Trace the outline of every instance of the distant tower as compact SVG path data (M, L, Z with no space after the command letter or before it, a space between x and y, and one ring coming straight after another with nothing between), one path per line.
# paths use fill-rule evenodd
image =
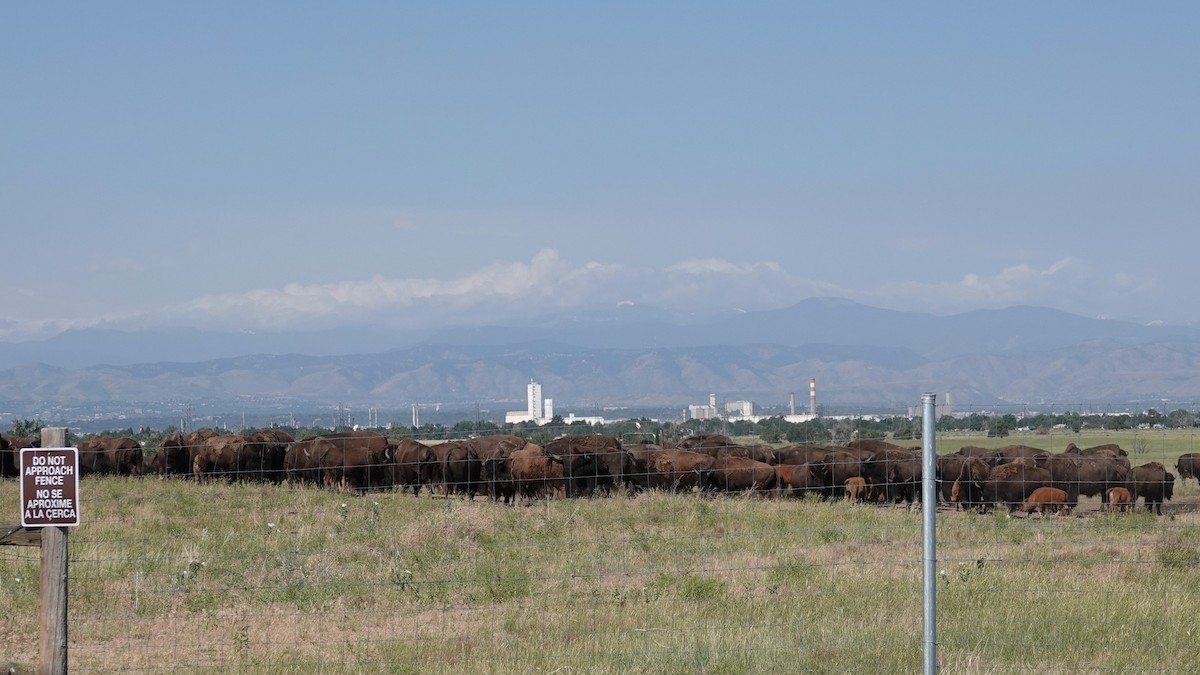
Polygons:
M716 408L716 393L710 393L709 398L709 405L715 412Z
M815 378L810 378L810 397L809 414L815 417L817 413L816 392Z
M527 412L530 417L535 420L539 420L543 418L542 411L541 387L539 383L531 379L527 387Z
M554 415L553 410L553 400L547 397L544 401L544 408L543 412L547 420L552 419Z
M795 392L789 392L789 415L794 416L795 414Z

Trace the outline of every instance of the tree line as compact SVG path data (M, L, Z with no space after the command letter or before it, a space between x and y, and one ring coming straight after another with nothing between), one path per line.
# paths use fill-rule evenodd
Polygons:
M393 425L380 431L397 438L409 437L419 440L440 440L499 433L518 435L540 445L565 435L604 434L630 443L661 442L707 433L717 433L729 436L756 436L767 444L843 444L855 438L892 438L898 441L919 441L923 424L920 417L896 415L880 417L822 417L799 423L789 422L782 415L757 420L695 419L682 422L660 421L647 418L628 419L599 424L577 421L568 424L558 415L544 426L529 422L506 424L476 420L463 420L451 425L427 423L415 427ZM991 414L980 412L964 415L939 417L935 426L938 432L984 432L993 437L1005 437L1016 432L1049 433L1055 430L1068 430L1076 434L1085 429L1117 430L1140 428L1194 428L1200 426L1200 413L1181 409L1163 413L1152 408L1140 413L1084 414L1078 412L1017 414ZM181 430L170 424L161 430L146 426L106 430L105 435L135 438L145 447L157 447L163 438ZM35 440L46 423L39 419L12 420L10 434ZM346 424L335 428L308 426L279 426L297 439L351 429ZM69 432L68 443L75 443L81 436Z

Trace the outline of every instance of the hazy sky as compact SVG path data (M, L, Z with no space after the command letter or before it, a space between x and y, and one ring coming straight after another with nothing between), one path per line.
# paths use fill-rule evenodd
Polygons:
M678 311L777 308L814 296L839 296L882 307L944 314L1024 303L1141 322L1200 323L1198 275L1200 192L1200 3L775 2L771 3L114 2L8 4L0 15L0 208L5 260L0 296L0 339L19 340L100 322L123 328L185 324L225 329L321 328L340 322L490 321L554 309L634 303Z

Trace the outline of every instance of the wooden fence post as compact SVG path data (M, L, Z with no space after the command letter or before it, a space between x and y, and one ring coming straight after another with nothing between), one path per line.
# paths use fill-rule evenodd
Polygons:
M65 675L67 668L68 642L67 638L68 560L67 527L41 527L41 551L39 587L40 597L39 624L39 672L54 675ZM66 447L66 427L42 428L41 448L57 448Z

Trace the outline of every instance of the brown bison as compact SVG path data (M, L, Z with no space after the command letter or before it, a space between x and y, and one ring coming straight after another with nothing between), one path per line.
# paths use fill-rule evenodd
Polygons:
M155 452L147 458L144 473L154 473L160 476L175 475L186 476L192 474L193 461L196 454L207 439L219 434L214 429L204 429L187 433L175 432L163 438Z
M1127 488L1118 486L1109 488L1107 492L1107 497L1108 509L1112 512L1123 512L1133 509L1133 499L1131 494Z
M433 466L435 458L433 450L425 444L411 438L388 439L395 447L395 471L396 483L404 490L411 487L415 496L419 496L423 485L429 485L431 492L434 475Z
M1047 508L1058 513L1059 517L1067 515L1071 507L1067 500L1067 493L1063 490L1051 487L1038 487L1023 501L1022 510L1027 514L1031 514L1035 511L1044 517Z
M443 479L447 496L458 493L464 494L472 501L482 485L481 478L481 462L467 440L442 442L438 447Z
M828 446L802 444L785 446L776 450L776 464L791 464L795 465L808 464L816 464L821 463L830 450Z
M1191 478L1196 478L1200 481L1200 453L1185 453L1177 459L1176 466L1181 481Z
M232 481L236 479L239 458L245 439L241 434L220 434L206 439L193 455L192 464L193 476L197 482L206 482L217 476L225 477Z
M705 489L720 492L749 492L774 490L776 475L774 467L770 464L745 457L733 455L722 455L715 458L706 473L702 484Z
M141 444L135 439L127 437L114 437L103 434L82 440L77 445L81 476L91 474L140 475L143 467L143 453Z
M606 494L611 492L617 483L622 482L622 473L625 467L624 449L617 439L599 434L586 434L577 436L564 436L546 443L544 447L546 454L561 458L563 462L563 471L567 498L580 495L591 496L598 489Z
M1042 464L1051 474L1052 485L1068 493L1068 502L1073 506L1077 506L1080 495L1089 496L1099 495L1103 504L1107 504L1107 488L1119 485L1124 485L1128 468L1122 464L1118 457L1101 454L1087 455L1065 452L1060 454L1050 455Z
M981 460L987 463L990 467L994 467L1004 463L1004 457L1000 452L992 448L985 448L977 446L962 446L954 454L966 457L973 457Z
M295 440L291 434L280 429L259 429L245 434L246 443L239 458L238 473L244 479L259 480L279 484L285 479L284 459L288 448Z
M531 443L509 453L509 471L516 494L520 494L527 505L540 497L549 497L566 492L564 486L563 461L561 457L547 455L542 446Z
M864 478L868 484L881 484L886 480L882 470L882 465L876 462L876 455L868 451L845 447L832 447L819 464L825 486L825 497L836 498L843 496L846 479L857 476Z
M646 485L650 488L676 492L693 490L704 485L707 475L716 459L709 455L683 450L664 450L650 451L646 464Z
M1047 469L1029 465L1026 460L1001 464L992 470L983 490L984 505L981 511L986 511L989 505L994 504L1007 506L1010 513L1015 511L1033 491L1040 487L1051 487L1051 475Z
M1041 467L1049 457L1051 453L1043 449L1024 445L1009 445L995 449L1002 459L1002 463L1010 463L1020 459L1026 459L1031 461L1033 465Z
M910 448L887 448L877 451L875 462L884 476L884 481L880 487L882 492L884 502L899 503L903 501L910 505L921 499L921 487L923 475L923 455L920 449Z
M315 437L297 441L289 445L284 458L284 470L288 485L295 486L307 483L319 485L323 484L323 472L321 463L322 459L327 452L335 447L332 441L319 437Z
M867 489L866 480L861 477L856 476L846 479L844 487L847 500L852 504L857 504L863 502Z
M1158 462L1151 462L1131 468L1126 486L1129 491L1134 502L1140 497L1144 499L1147 510L1162 515L1162 503L1166 500L1170 500L1173 496L1174 474L1166 471L1164 466Z
M937 458L937 469L941 500L956 504L958 508L979 510L984 508L984 487L990 476L992 468L984 459L976 456L959 455L955 453Z
M905 447L880 439L867 438L869 439L855 439L848 442L845 446L874 453L881 452L887 450L920 450L920 448Z
M33 447L29 440L18 436L0 435L0 477L16 477L20 475L19 468L19 453L22 448Z
M383 489L395 486L395 446L383 435L370 431L349 431L320 435L331 444L319 460L325 486L330 487L337 486L362 494L369 489Z
M774 466L776 477L776 497L788 496L802 497L809 492L815 492L819 494L823 486L821 478L810 464L778 464Z

